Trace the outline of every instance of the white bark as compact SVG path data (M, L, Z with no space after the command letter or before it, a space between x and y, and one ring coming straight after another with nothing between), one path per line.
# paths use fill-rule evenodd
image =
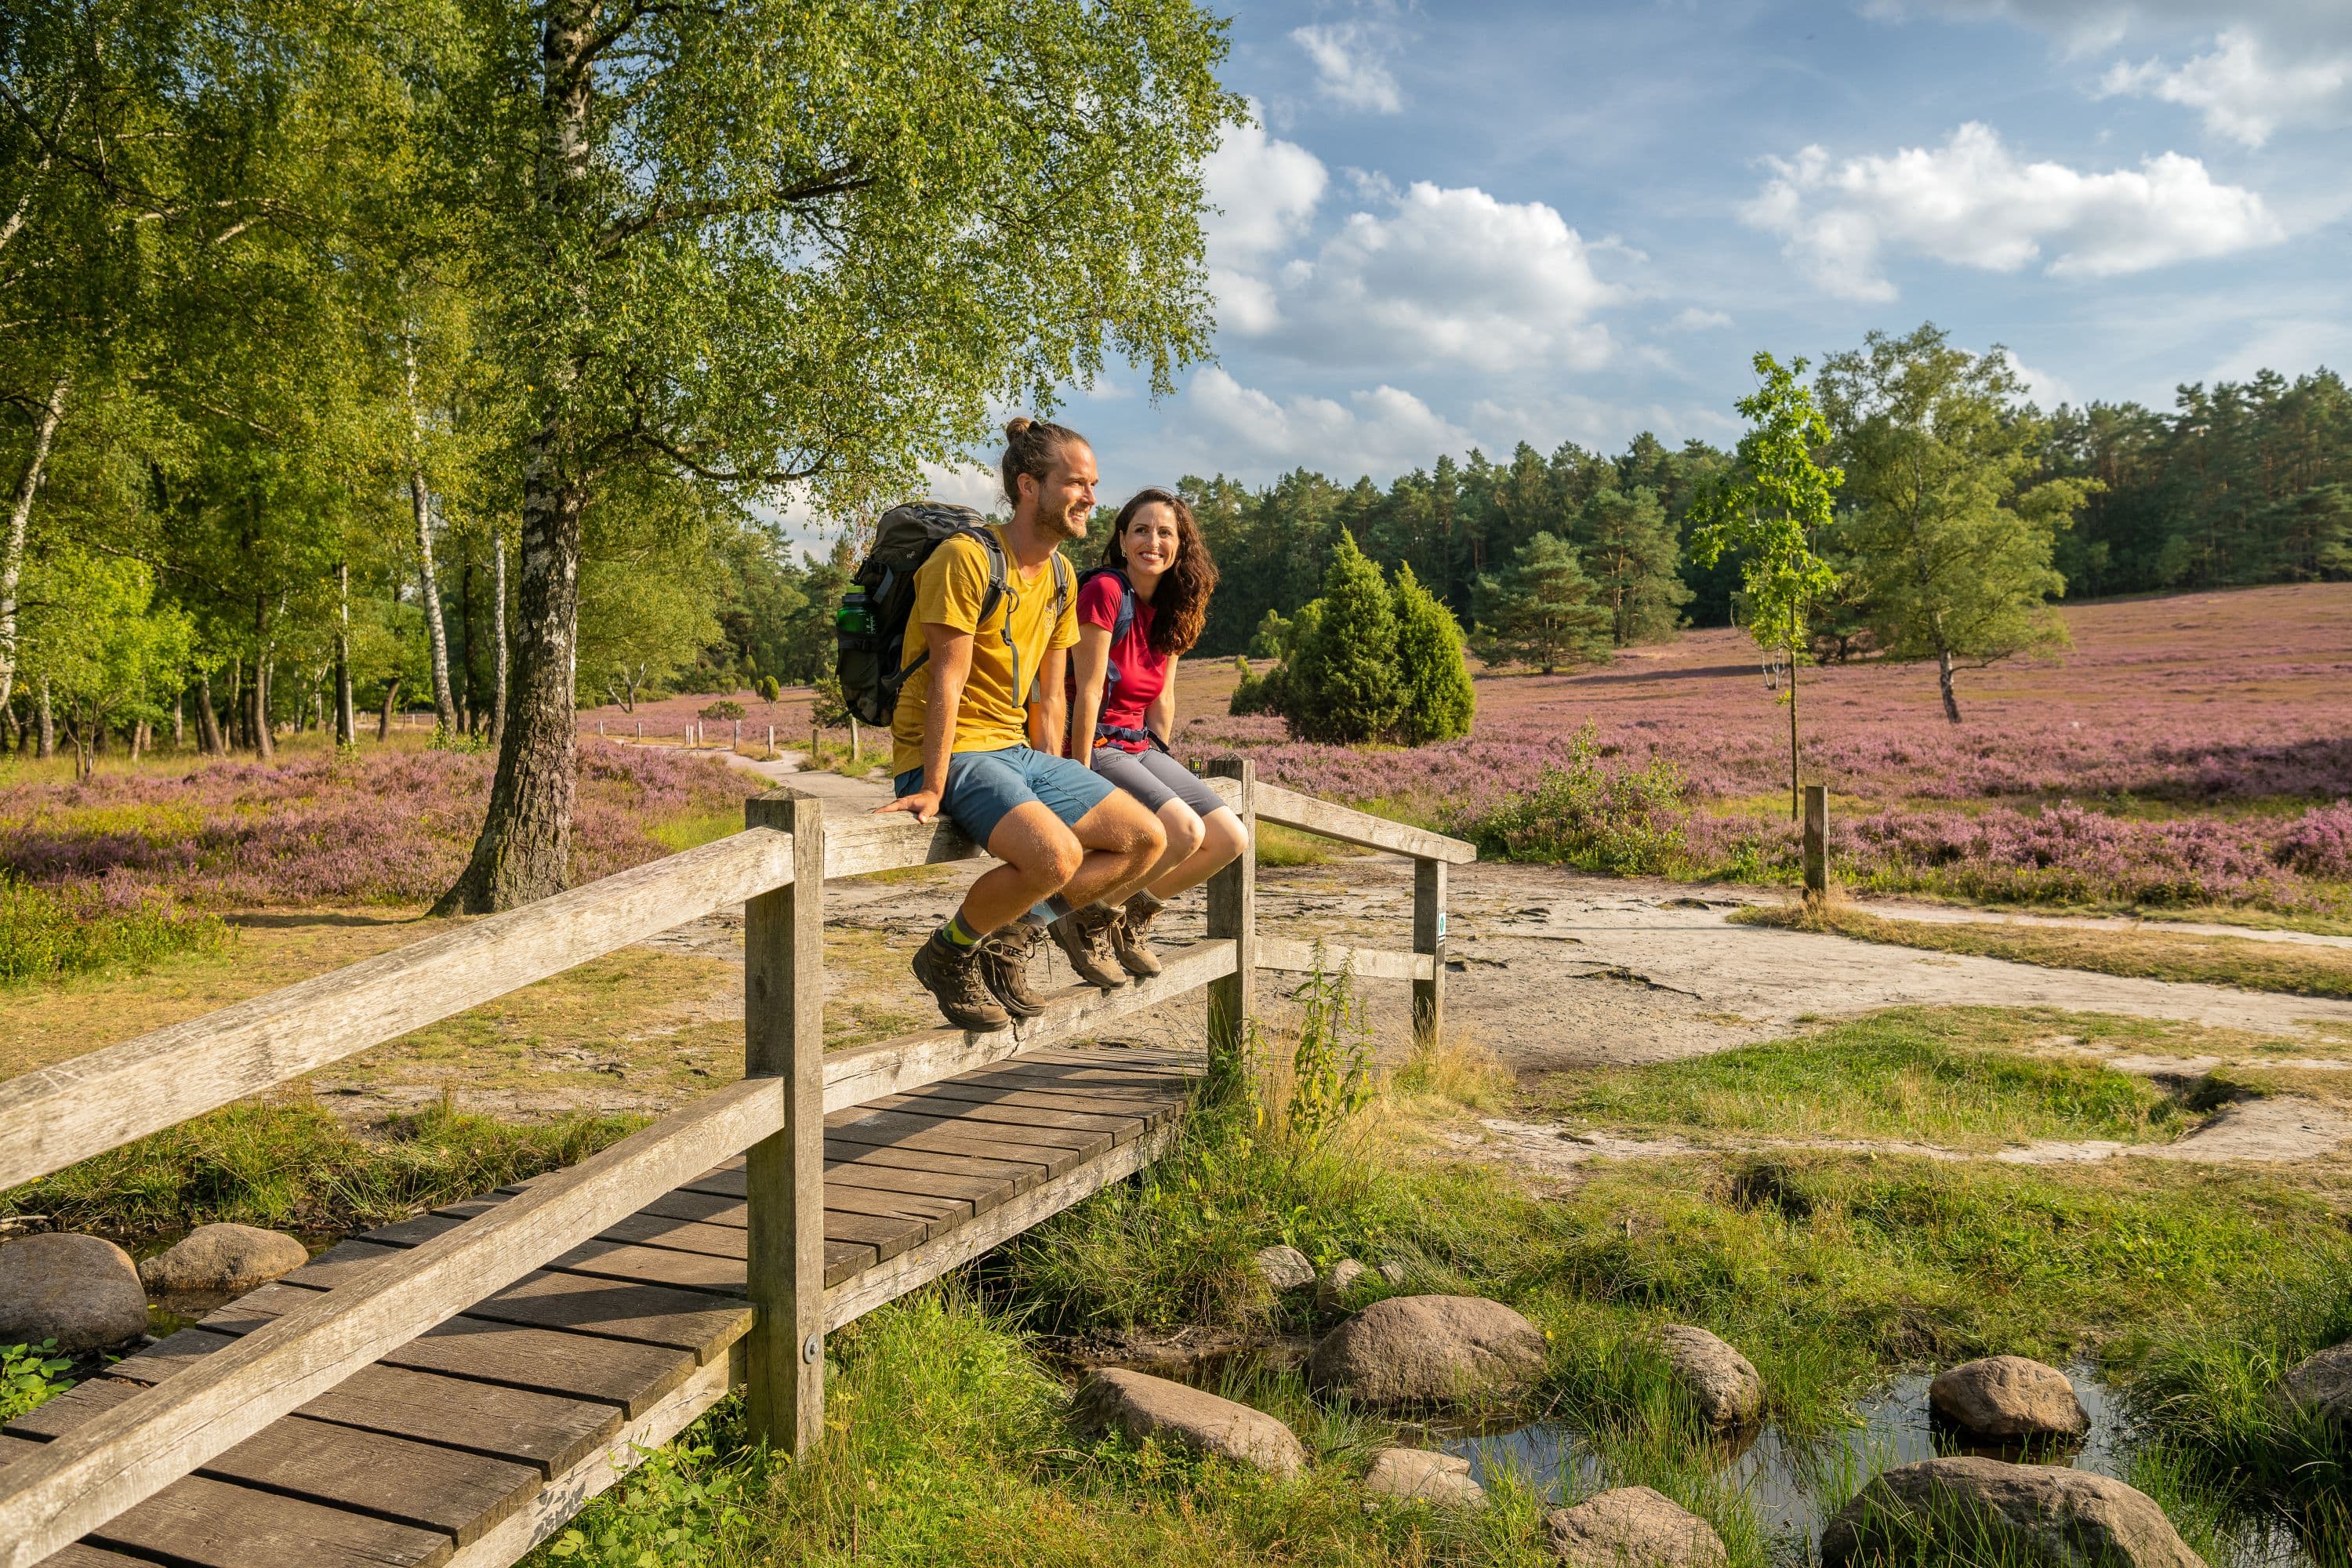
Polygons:
M18 660L17 597L32 503L40 485L70 382L70 375L60 375L36 416L33 445L24 471L12 497L5 538L0 542L0 707L10 701Z
M488 739L494 748L502 742L508 712L509 659L506 605L508 592L506 561L502 530L494 523L491 530L494 566L492 634L494 647L491 703Z
M447 641L438 593L433 550L430 495L420 457L411 456L410 491L418 546L421 597L428 635L433 694L439 725L447 734L457 732L457 714L450 683ZM424 416L417 396L417 372L413 335L404 338L404 366L415 448L421 451L424 437Z

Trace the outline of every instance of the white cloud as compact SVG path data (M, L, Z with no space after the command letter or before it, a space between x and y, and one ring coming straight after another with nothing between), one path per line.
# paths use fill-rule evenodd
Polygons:
M1211 211L1204 219L1210 286L1218 302L1219 324L1251 335L1271 331L1279 318L1273 287L1257 271L1275 252L1287 248L1305 232L1329 181L1320 159L1297 144L1268 136L1259 124L1234 127L1204 162L1203 177Z
M1388 50L1389 41L1373 28L1357 23L1301 26L1288 36L1305 51L1316 68L1318 88L1324 96L1346 107L1389 114L1399 113L1404 105L1397 82L1381 57Z
M1733 319L1727 313L1718 310L1690 307L1676 313L1668 324L1675 330L1688 331L1712 330L1730 327Z
M2213 49L2173 68L2153 59L2136 66L2118 62L2102 79L2101 94L2148 96L2200 110L2209 132L2233 139L2249 147L2261 147L2282 123L2329 121L2342 117L2352 96L2352 54L2282 58L2249 30L2235 26L2218 35Z
M2062 405L2080 402L2071 385L2063 378L2026 364L2011 351L2004 348L1997 351L2006 362L2009 368L2023 384L2029 399L2044 411L2052 411Z
M1381 480L1429 463L1438 452L1462 450L1473 443L1472 435L1438 414L1412 394L1384 384L1370 390L1352 392L1346 402L1306 395L1281 400L1240 384L1223 369L1213 365L1196 374L1185 401L1192 445L1207 467L1234 474L1263 474L1304 465L1340 478L1368 473Z
M2285 234L2256 192L2213 182L2200 160L2169 153L2145 160L2139 169L2086 174L2055 163L2021 163L1990 127L1972 121L1958 128L1941 149L1913 148L1836 163L1816 145L1790 161L1769 160L1776 175L1740 213L1749 225L1783 236L1787 250L1829 291L1862 300L1892 300L1896 291L1880 269L1884 252L1899 250L1985 270L2014 272L2046 257L2049 274L2104 277L2137 272L2184 260L2222 256L2277 241Z
M1002 512L1007 509L1002 493L1001 476L995 468L976 463L944 465L927 463L920 466L926 499L970 507L984 513Z
M1506 203L1476 188L1444 188L1422 181L1390 197L1386 213L1353 213L1310 260L1294 260L1265 279L1276 315L1247 327L1302 358L1325 363L1448 363L1496 372L1537 364L1597 365L1611 353L1608 331L1591 317L1626 294L1594 272L1587 242L1549 205Z
M2299 48L2352 44L2352 8L2336 0L2232 0L2225 6L2210 0L1868 0L1864 14L1896 18L1921 13L1959 19L2007 19L2054 35L2068 50L2078 54L2109 47L2130 37L2161 32L2205 34L2221 21L2254 30L2272 45Z

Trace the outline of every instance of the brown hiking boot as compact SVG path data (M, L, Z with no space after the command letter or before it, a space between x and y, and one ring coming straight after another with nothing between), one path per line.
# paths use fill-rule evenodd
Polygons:
M978 1032L993 1032L1008 1027L1012 1018L993 999L981 972L979 946L960 950L940 930L931 935L915 955L911 966L914 977L933 995L947 1021L960 1028Z
M989 936L979 946L979 971L988 988L1015 1021L1037 1017L1045 1009L1045 1002L1029 985L1028 973L1032 959L1045 938L1044 927L1018 920Z
M1048 930L1080 978L1103 989L1116 989L1128 984L1128 977L1118 963L1108 931L1118 920L1118 912L1096 902L1053 921Z
M1161 965L1143 940L1143 932L1151 917L1140 913L1131 902L1118 910L1118 918L1107 930L1116 957L1124 969L1138 979L1149 978L1161 973Z

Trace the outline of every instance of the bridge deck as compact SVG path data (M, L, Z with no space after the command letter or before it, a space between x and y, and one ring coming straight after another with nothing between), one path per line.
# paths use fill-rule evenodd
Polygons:
M728 1390L733 1348L748 1326L743 1170L739 1159L718 1167L413 1341L47 1560L44 1568L128 1568L142 1562L200 1568L503 1568L557 1527L646 1447L663 1442ZM1113 1047L1039 1050L825 1117L826 1315L835 1327L979 1254L1147 1162L1165 1147L1201 1058L1185 1052ZM0 1431L0 1466L327 1289L505 1200L515 1186L343 1241L300 1269L112 1367Z

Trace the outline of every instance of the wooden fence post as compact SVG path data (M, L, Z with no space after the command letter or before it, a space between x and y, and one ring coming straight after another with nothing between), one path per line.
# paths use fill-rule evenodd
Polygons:
M747 1269L754 1319L747 1342L748 1412L752 1433L782 1452L799 1454L820 1439L824 1429L823 1355L824 1324L823 1061L824 820L823 801L778 792L746 800L747 826L788 831L793 837L793 882L746 902L745 1075L786 1079L784 1127L747 1152Z
M1416 1040L1433 1046L1440 1037L1446 968L1446 937L1447 865L1432 858L1414 859L1413 950L1431 960L1430 978L1412 981L1412 1010Z
M1232 974L1212 982L1207 989L1209 1047L1213 1073L1221 1057L1228 1066L1239 1061L1248 1020L1255 1013L1256 818L1254 762L1244 759L1215 759L1206 765L1209 775L1235 779L1239 785L1237 810L1248 846L1235 860L1213 875L1206 886L1206 936L1235 942L1235 966Z
M1828 889L1827 816L1827 793L1825 784L1810 784L1803 787L1803 880L1807 900L1816 900L1826 897Z

